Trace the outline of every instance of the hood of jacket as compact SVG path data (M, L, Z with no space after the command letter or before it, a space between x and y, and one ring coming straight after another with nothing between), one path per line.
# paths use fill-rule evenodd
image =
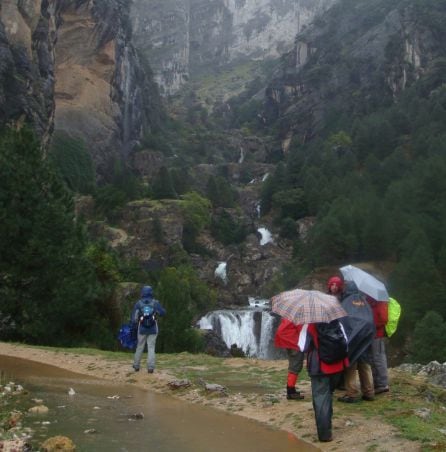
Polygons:
M144 286L141 291L141 298L144 299L152 299L153 297L153 290L151 286Z

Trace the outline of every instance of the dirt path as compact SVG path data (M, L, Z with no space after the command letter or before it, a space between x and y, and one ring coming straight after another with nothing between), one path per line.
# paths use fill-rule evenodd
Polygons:
M0 343L0 355L6 355L40 362L83 374L114 381L120 383L132 384L144 389L170 394L174 397L194 403L199 403L259 421L268 425L294 433L297 437L315 445L324 451L349 451L360 452L365 451L393 452L397 451L412 452L421 450L420 444L401 438L397 430L377 418L365 418L360 414L346 415L335 405L333 420L334 442L324 444L317 441L311 398L310 382L303 381L300 386L306 396L304 401L271 400L255 394L230 394L226 397L204 397L200 388L194 388L183 391L171 391L167 384L175 378L161 369L150 375L144 372L135 373L130 371L130 361L110 360L95 356L34 348L14 344ZM286 363L256 360L255 365L261 367L280 366L281 369L286 368ZM235 367L243 364L243 359L235 358L227 360L227 364Z

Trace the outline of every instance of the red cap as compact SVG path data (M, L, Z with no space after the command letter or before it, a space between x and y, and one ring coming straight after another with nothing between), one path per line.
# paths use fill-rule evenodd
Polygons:
M343 288L343 281L340 277L336 276L333 276L328 280L327 287L329 291L331 285L335 284L339 290L342 290Z

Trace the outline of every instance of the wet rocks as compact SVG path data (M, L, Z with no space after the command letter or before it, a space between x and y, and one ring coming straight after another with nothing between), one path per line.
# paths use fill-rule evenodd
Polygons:
M76 447L72 440L65 436L56 436L49 438L42 443L41 448L41 452L53 452L58 451L71 452L75 452Z
M13 410L7 417L3 424L3 427L7 430L8 430L17 426L21 421L23 417L23 413L19 411ZM2 450L1 448L0 446L0 450Z
M182 388L186 388L190 386L191 386L191 382L187 379L183 379L179 380L174 380L170 382L167 384L170 389L175 390Z
M32 414L47 414L49 410L45 405L37 405L28 409L28 412Z
M32 450L29 445L26 439L12 439L8 440L0 441L0 450L3 452L15 452L22 451L20 452L30 451Z
M217 384L209 383L205 383L204 385L204 389L208 392L212 392L219 393L223 395L227 395L227 388L221 385Z
M213 330L203 330L202 336L205 344L204 349L205 353L213 356L224 357L230 357L231 353L222 338Z

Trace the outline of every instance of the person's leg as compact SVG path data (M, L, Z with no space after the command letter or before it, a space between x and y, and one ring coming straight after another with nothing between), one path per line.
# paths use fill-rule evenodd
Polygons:
M360 382L360 385L362 394L362 398L367 401L371 401L374 400L374 392L373 379L371 367L367 362L361 362L357 364Z
M137 341L137 347L134 356L133 368L139 371L141 358L144 351L145 346L146 342L146 335L143 335L138 332Z
M332 415L333 411L332 406L332 394L330 378L329 376L316 376L311 377L312 395L312 399L318 436L319 441L327 442L332 440Z
M345 395L337 398L337 400L342 402L349 403L353 403L359 401L359 397L360 393L357 386L357 363L354 363L349 367L344 370L344 383L346 391Z
M384 338L375 338L372 344L372 351L371 355L372 359L372 371L374 383L375 393L377 394L388 391L389 387L388 381L388 377L387 360L385 347Z
M147 337L147 346L148 350L147 365L147 369L153 371L155 368L155 360L156 362L155 353L155 348L157 336L157 334L149 334Z
M303 366L303 362L304 354L299 351L291 349L287 349L288 361L287 389L287 399L292 400L300 400L304 398L304 397L300 392L296 390L296 384L298 379L298 375L301 371Z

